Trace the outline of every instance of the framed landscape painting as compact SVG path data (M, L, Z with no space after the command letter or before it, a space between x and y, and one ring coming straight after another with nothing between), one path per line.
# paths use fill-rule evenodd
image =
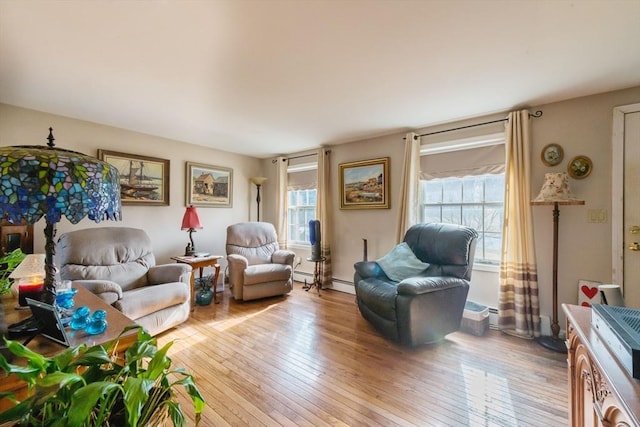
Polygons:
M188 162L186 164L186 206L192 205L202 207L232 207L233 185L233 170L229 168L224 167Z
M389 157L339 164L340 191L341 197L340 209L366 209L389 208Z
M170 160L124 153L98 149L98 155L99 159L117 168L121 187L121 199L123 205L170 205L169 194L169 180Z

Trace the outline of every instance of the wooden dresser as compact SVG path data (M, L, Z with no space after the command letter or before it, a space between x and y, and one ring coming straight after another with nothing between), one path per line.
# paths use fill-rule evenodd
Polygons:
M569 380L569 411L570 427L593 426L627 426L640 427L640 380L634 378L621 366L595 331L591 327L591 308L564 304L561 306L567 317L568 374Z

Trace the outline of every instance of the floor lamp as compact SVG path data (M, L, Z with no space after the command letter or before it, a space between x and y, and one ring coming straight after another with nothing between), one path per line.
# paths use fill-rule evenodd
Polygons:
M257 221L260 221L260 200L261 202L260 193L260 189L261 187L267 179L266 177L251 177L250 180L252 183L256 185L257 189L257 195L256 199L257 205Z
M569 186L569 176L564 172L559 173L549 173L545 174L545 180L539 195L530 203L535 206L544 205L553 205L553 274L552 278L553 306L553 316L551 326L552 336L542 336L536 340L544 347L560 353L567 353L565 341L559 338L560 327L558 321L558 285L557 281L558 265L558 245L559 205L584 205L585 201L574 198L571 194Z

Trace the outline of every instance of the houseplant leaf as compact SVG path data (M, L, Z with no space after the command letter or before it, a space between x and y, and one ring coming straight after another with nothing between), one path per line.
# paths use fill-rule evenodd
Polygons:
M143 417L142 410L150 396L150 392L154 384L153 380L142 378L138 378L128 377L124 383L124 401L126 409L128 426L132 427L136 427L140 419Z
M108 393L116 392L122 387L118 384L106 381L100 381L91 383L75 391L71 399L71 404L68 416L69 426L80 426L84 422L89 420L90 413L94 410L99 400Z

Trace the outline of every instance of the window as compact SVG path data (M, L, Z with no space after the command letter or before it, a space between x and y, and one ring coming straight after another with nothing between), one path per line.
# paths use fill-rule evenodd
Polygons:
M309 245L309 235L308 224L310 220L316 219L316 201L317 189L310 189L298 190L292 189L288 190L288 202L287 206L288 214L287 220L288 232L288 242L295 244L304 244Z
M502 230L504 203L504 173L499 174L487 174L474 176L439 178L420 181L420 222L441 222L468 226L476 230L479 236L476 247L475 262L498 265L501 257Z
M309 221L316 219L317 179L317 161L309 162L308 160L292 159L289 163L287 170L288 187L287 192L287 239L289 244L298 245L310 245L308 225Z
M421 151L420 193L419 198L420 207L419 218L420 222L442 222L468 226L476 230L479 236L476 247L475 260L476 264L486 264L499 265L501 256L505 178L504 157L504 133L423 145Z

